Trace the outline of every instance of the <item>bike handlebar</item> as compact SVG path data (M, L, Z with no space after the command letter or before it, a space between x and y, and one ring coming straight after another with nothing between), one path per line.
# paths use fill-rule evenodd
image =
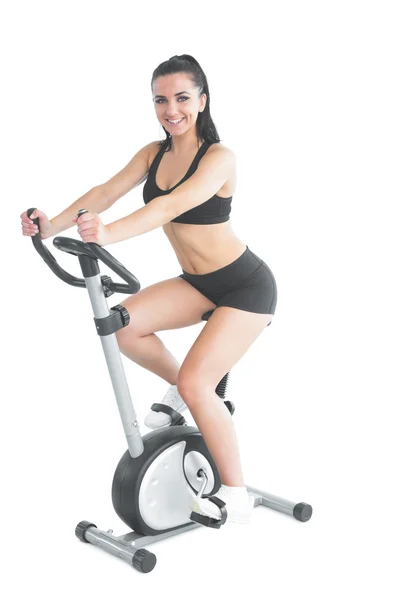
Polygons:
M85 243L77 239L58 236L52 242L58 249L77 256L81 255L100 260L111 269L127 283L120 283L110 282L109 289L115 292L134 294L140 290L140 283L136 277L129 271L114 257L106 250L98 244L91 242ZM86 287L84 278L78 278L69 273L62 268L51 253L43 243L40 236L39 218L33 219L38 228L38 233L32 236L32 241L36 250L56 276L72 286L79 287ZM36 208L28 208L27 212L28 218ZM88 211L83 209L78 212L78 216Z

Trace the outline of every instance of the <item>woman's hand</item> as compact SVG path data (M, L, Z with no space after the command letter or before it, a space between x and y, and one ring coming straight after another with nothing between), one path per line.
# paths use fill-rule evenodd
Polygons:
M106 245L109 241L109 233L106 226L102 222L98 214L87 212L73 219L73 221L78 225L78 232L84 242L92 242L102 246Z
M41 210L35 209L29 217L28 216L26 211L20 215L23 235L28 236L35 236L38 232L38 227L34 224L33 219L39 218L39 223L40 235L41 239L45 239L51 235L50 231L52 226L48 218Z

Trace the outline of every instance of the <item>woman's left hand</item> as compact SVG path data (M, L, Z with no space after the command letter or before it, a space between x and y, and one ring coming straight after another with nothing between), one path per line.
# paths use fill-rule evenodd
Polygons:
M98 214L96 213L87 212L78 217L76 217L72 220L78 225L78 232L84 242L94 242L101 246L107 245L109 237L107 227L102 222Z

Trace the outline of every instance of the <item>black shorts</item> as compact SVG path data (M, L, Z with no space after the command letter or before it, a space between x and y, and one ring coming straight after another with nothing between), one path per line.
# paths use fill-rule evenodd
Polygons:
M185 271L179 277L188 282L210 300L219 307L226 306L235 308L250 312L264 314L274 314L277 301L277 288L274 275L266 264L246 246L244 253L235 261L220 269L206 274L192 274Z

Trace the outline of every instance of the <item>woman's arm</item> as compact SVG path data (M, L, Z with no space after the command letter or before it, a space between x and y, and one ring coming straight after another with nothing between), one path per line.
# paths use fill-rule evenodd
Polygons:
M171 199L165 196L160 196L155 198L149 203L126 217L113 222L106 226L108 242L106 243L110 244L143 234L153 230L168 223L177 216L175 207Z
M99 185L94 187L82 196L57 216L50 220L51 225L51 229L46 233L46 237L52 237L74 225L73 219L77 214L79 209L85 208L90 211L100 213L109 208L110 204L105 192L103 185Z
M97 214L88 212L73 220L78 224L78 231L81 237L84 242L93 242L102 246L107 245L128 239L150 231L159 227L169 222L176 217L176 208L170 197L164 196L160 196L153 199L150 203L127 216L111 223L107 225L104 225Z
M72 226L79 209L85 209L92 213L100 213L106 210L110 207L120 198L142 182L146 178L149 168L149 159L151 150L157 142L151 142L138 151L124 168L111 178L105 183L94 187L82 196L57 216L50 220L51 226L51 230L46 234L49 238Z

